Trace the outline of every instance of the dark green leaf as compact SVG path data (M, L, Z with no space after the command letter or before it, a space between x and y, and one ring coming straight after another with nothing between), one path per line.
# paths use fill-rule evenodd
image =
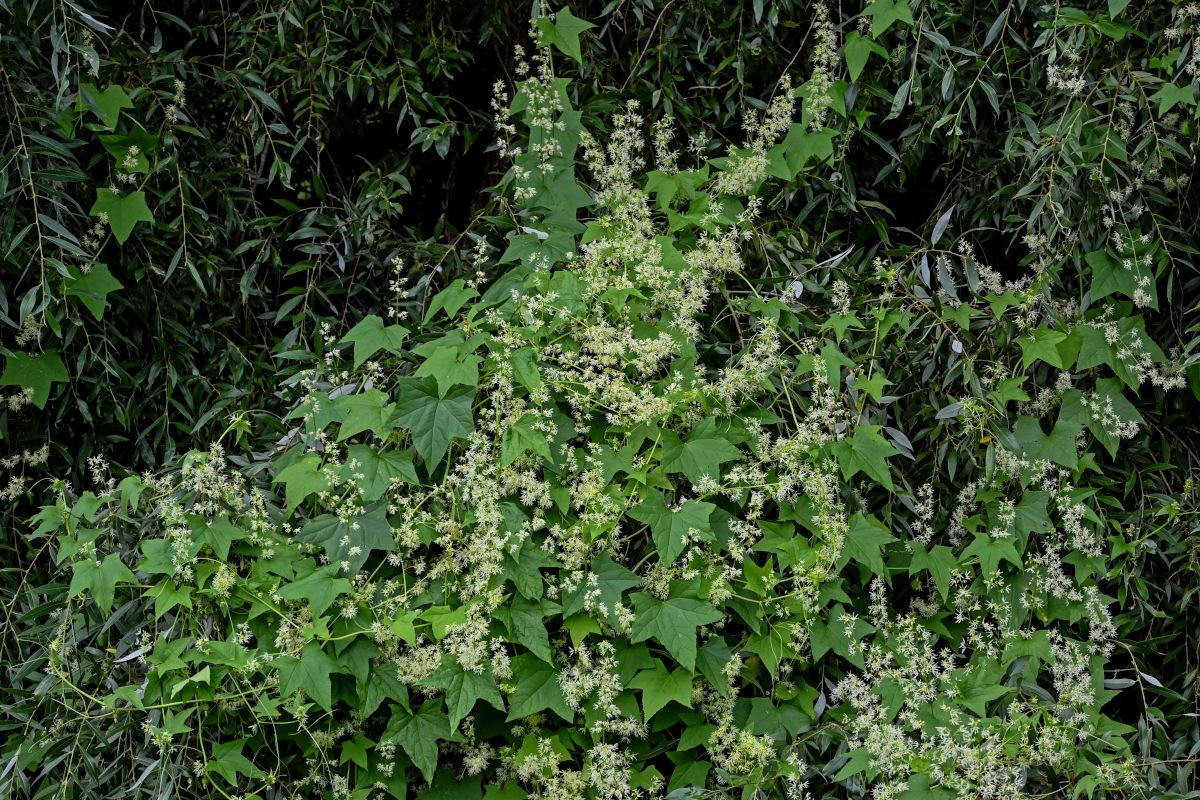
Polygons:
M357 324L343 337L341 342L354 342L354 367L356 368L375 355L381 349L400 356L403 352L402 345L408 332L400 325L385 326L383 320L376 315L369 315Z
M507 720L512 721L522 719L549 709L568 722L574 720L574 713L566 703L559 680L559 673L557 669L531 654L522 654L513 658L511 664L517 683L517 691L511 696Z
M146 202L146 194L142 191L133 191L122 197L110 189L103 188L97 190L97 198L89 213L93 216L99 216L106 219L118 243L123 244L127 241L138 221L154 222L154 218Z
M650 526L659 557L665 562L673 561L683 553L689 540L711 541L714 536L708 519L715 509L714 504L692 500L685 501L677 511L666 505L664 493L656 489L650 491L641 504L629 512L629 516Z
M440 666L435 672L419 684L444 689L451 728L457 728L459 722L470 713L478 700L484 700L500 710L504 711L504 704L498 690L489 664L484 663L478 671L464 669L454 656L444 655Z
M644 592L639 592L631 596L636 613L630 642L636 643L652 638L662 644L681 666L691 671L696 668L697 628L720 620L724 616L709 603L693 597L673 596L662 602Z
M40 355L32 356L18 351L8 357L3 374L0 378L0 386L15 386L32 389L32 403L39 409L44 408L49 397L50 385L55 382L64 382L69 379L66 368L56 349L49 349Z
M286 656L278 658L275 662L280 678L280 691L283 696L288 696L298 690L303 690L306 695L328 711L332 711L332 695L330 674L342 672L340 665L323 650L320 644L311 642L304 647L300 657Z
M439 395L436 382L431 378L415 379L407 384L403 397L397 408L396 422L412 431L414 444L430 470L434 469L445 455L453 438L465 438L475 430L471 407L475 396L475 388L471 386L453 386L444 397Z

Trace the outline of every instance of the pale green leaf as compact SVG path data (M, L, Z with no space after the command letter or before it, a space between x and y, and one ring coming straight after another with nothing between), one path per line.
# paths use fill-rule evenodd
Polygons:
M323 514L309 521L294 539L299 542L315 544L323 547L332 564L346 572L345 564L349 566L349 573L357 572L365 563L373 550L392 551L395 547L395 540L386 517L386 504L377 502L358 515L350 518L349 522L331 514Z
M322 468L322 458L317 455L310 455L280 471L276 476L273 483L285 483L286 512L289 516L301 502L313 494L323 492L330 488L329 478L325 474Z
M668 472L682 472L694 485L705 475L717 480L721 479L721 464L741 459L743 455L735 445L717 433L715 419L707 418L695 426L685 442L672 432L664 432L662 441L661 468Z
M288 656L279 657L273 662L276 666L280 677L280 694L286 697L298 690L303 690L306 695L328 711L332 711L332 695L330 674L342 672L339 663L328 655L317 642L311 642L304 647L300 657Z
M908 0L875 0L863 11L864 15L872 17L872 38L876 39L896 22L900 22L909 26L915 26L915 21L910 10Z
M342 442L367 430L382 439L386 439L399 423L395 417L398 406L389 402L389 396L382 391L374 388L359 393L340 396L334 401L337 406L347 412L346 417L340 426L337 440Z
M133 109L134 105L122 87L116 84L111 84L101 93L94 84L84 82L80 84L80 98L84 104L94 112L108 130L115 130L121 109Z
M888 465L886 459L898 454L898 450L880 434L880 426L870 425L857 425L852 437L834 442L830 449L838 461L843 477L848 480L860 471L864 472L878 483L889 489L894 488Z
M478 367L483 359L475 354L461 354L458 347L439 347L422 364L414 373L416 377L432 377L437 383L439 395L445 397L452 386L459 385L474 387L478 385Z
M551 456L550 446L545 434L535 428L539 417L527 412L516 422L504 429L501 440L501 466L508 466L525 452L530 451L549 460Z
M590 596L593 609L603 608L605 617L611 624L616 622L615 607L623 602L625 590L638 586L643 581L637 575L614 561L608 553L602 553L594 559L589 570L585 572L578 587L564 596L564 616L568 617L584 609Z
M438 759L438 740L449 740L453 739L453 729L447 716L440 709L441 701L426 701L416 714L394 713L383 737L400 745L427 781L431 781L435 772Z
M350 592L352 585L350 581L340 576L340 567L336 564L331 564L315 570L307 576L285 585L278 590L278 594L285 599L306 600L311 608L314 617L320 617L339 595Z
M393 450L382 452L372 446L356 443L348 448L346 463L342 476L345 480L354 479L363 491L362 499L366 502L373 502L383 497L394 480L416 485L420 481L413 465L413 454L405 450Z
M575 17L568 8L564 7L556 13L553 23L548 17L539 17L533 21L539 33L540 43L544 46L553 46L578 63L582 64L582 57L580 41L580 34L584 31L595 27L595 25Z
M838 566L842 566L851 559L867 567L875 576L884 576L888 575L881 553L882 547L896 539L882 522L873 515L863 516L859 511L851 517L844 546L837 560Z

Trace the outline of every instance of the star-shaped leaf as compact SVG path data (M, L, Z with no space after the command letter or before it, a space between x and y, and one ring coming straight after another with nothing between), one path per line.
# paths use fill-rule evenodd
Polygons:
M551 210L543 219L543 227L556 227L570 229L576 227L583 228L577 224L577 209L591 206L594 202L591 195L577 182L573 170L557 170L549 176L542 176L544 191L540 192L539 202ZM579 112L566 111L563 115L564 122L570 116L575 117L575 125L579 123ZM565 232L559 229L549 235L556 233L560 236Z
M94 264L86 274L75 268L71 269L79 276L64 281L64 295L77 297L98 321L102 319L107 300L107 294L124 288L123 284L112 275L106 264Z
M544 434L535 428L537 417L530 413L526 413L516 422L505 429L502 435L502 449L501 466L508 466L525 452L530 451L549 460L552 456L549 443Z
M224 560L228 558L228 554L233 542L247 537L246 532L234 525L227 514L222 514L212 519L197 515L188 515L187 519L195 541L208 545L219 559Z
M1141 259L1133 258L1126 261L1118 258L1104 250L1097 250L1084 254L1085 260L1091 268L1091 296L1094 301L1113 293L1118 292L1131 299L1139 288L1149 297L1148 305L1154 308L1158 307L1157 288L1152 269L1141 266ZM1085 330L1089 329L1096 330L1090 326L1085 326Z
M901 22L911 26L915 25L915 21L911 13L908 0L875 0L863 13L867 16L871 16L873 21L872 28L872 38L876 39L895 22Z
M134 105L122 87L116 84L110 85L101 93L95 85L88 83L80 83L80 100L89 107L109 130L115 129L121 109L133 109Z
M826 372L830 386L842 386L842 373L841 368L845 367L850 370L854 370L857 366L854 361L845 356L834 342L830 341L822 349L820 354L825 363Z
M933 578L942 600L946 599L950 583L951 572L957 565L957 560L952 549L944 545L936 545L929 551L919 542L913 542L913 555L909 568L909 574L914 575L920 571L925 570L929 571Z
M381 390L372 389L354 394L339 396L334 402L348 414L341 424L337 441L343 441L368 430L381 439L386 439L398 423L395 417L397 406L389 402L389 396Z
M323 430L332 423L345 421L348 412L343 408L335 404L329 392L314 392L306 397L304 401L291 410L285 418L286 420L308 418L312 431Z
M1019 569L1023 568L1020 557L1015 545L1016 539L1010 535L1000 538L993 538L991 534L985 530L976 532L974 540L970 546L963 551L963 556L977 555L984 576L989 576L997 569L1001 560L1006 560Z
M532 349L525 347L512 352L510 360L514 378L522 385L532 392L538 391L542 385L540 374L536 361L536 356Z
M107 188L97 189L97 198L89 213L93 216L107 215L108 223L118 243L124 244L131 234L134 227L138 221L153 222L154 218L146 202L145 191L133 191L123 196Z
M98 136L104 149L119 162L118 169L122 172L149 173L151 165L147 155L152 155L157 149L159 137L149 133L137 123L133 123L133 130L128 134L107 134Z
M374 502L384 495L394 479L411 484L419 484L419 479L413 465L413 454L405 450L394 450L382 452L373 447L361 443L349 446L346 464L343 470L343 479L354 478L363 490L363 501Z
M183 606L189 609L195 608L191 599L192 587L187 585L178 588L172 580L162 580L146 592L146 596L155 597L155 616L156 620L177 606Z
M695 426L685 442L672 432L664 432L661 467L668 472L682 472L694 485L705 475L715 479L720 479L721 464L743 458L743 454L735 445L717 433L715 419L709 417Z
M378 315L369 315L353 327L342 339L343 343L354 342L354 368L358 367L382 349L397 355L402 354L402 344L408 332L400 325L385 326L383 321Z
M1196 104L1194 97L1195 85L1190 82L1180 86L1165 81L1156 93L1148 99L1159 101L1159 115L1163 116L1176 105L1182 103L1188 106L1192 106Z
M450 655L443 655L441 665L434 673L420 682L420 685L446 689L445 695L451 728L457 728L459 722L470 713L479 699L485 700L499 710L504 711L504 704L493 677L490 665L485 665L483 671L479 672L464 669L456 658Z
M861 667L865 664L861 651L854 644L876 629L865 621L847 613L839 603L831 612L828 624L818 621L811 621L808 626L810 633L813 658L818 660L827 652L831 650Z
M522 645L535 655L547 663L552 662L553 657L549 642L547 629L544 620L546 613L542 601L534 601L518 595L511 600L509 608L500 612L507 612L509 632L513 642ZM557 610L558 605L552 607Z
M578 63L582 64L582 57L580 41L580 34L584 31L595 27L595 25L575 17L569 8L565 7L556 13L554 21L546 17L536 18L534 23L538 30L540 42L543 46L552 45Z
M38 409L43 409L49 397L50 387L53 382L66 382L69 378L65 366L56 349L49 349L40 355L33 356L20 352L14 352L7 360L4 371L0 378L0 386L14 386L33 389L32 402Z
M1059 346L1067 339L1067 335L1044 326L1031 332L1031 336L1018 339L1018 343L1022 350L1022 364L1027 367L1036 360L1041 360L1059 369L1066 368Z
M153 651L147 658L150 663L155 665L159 673L163 674L173 670L189 668L188 662L183 659L182 655L191 642L191 638L180 638L169 640L161 634L156 641Z
M249 737L213 744L211 754L205 766L207 772L219 774L233 786L237 786L239 774L255 779L263 777L264 773L256 767L243 753L243 748Z
M439 393L436 381L430 378L419 378L408 381L398 408L396 422L412 431L414 445L432 472L445 455L453 438L465 438L475 430L471 407L477 390L472 386L455 385L443 396Z
M653 489L642 503L629 512L629 516L650 526L655 544L662 562L672 562L684 552L688 539L695 537L711 542L713 533L708 519L715 509L714 504L692 500L685 501L678 511L673 510L667 505L662 491Z
M508 721L518 720L549 709L569 723L574 719L574 714L565 701L559 678L559 670L531 654L522 654L512 659L512 670L517 679L517 691L510 697L509 706Z
M861 35L856 31L852 31L846 36L843 48L843 55L847 63L848 74L851 81L857 81L873 52L887 58L887 51L872 39Z
M340 665L324 651L318 642L309 642L302 651L301 657L283 656L275 660L280 678L280 691L282 696L287 696L298 690L303 690L306 695L328 711L332 711L332 694L330 674L342 672Z
M835 155L833 141L837 134L836 129L828 128L817 131L810 131L807 124L793 123L783 141L768 152L768 173L785 180L790 180L809 166L820 164Z
M437 741L442 740L451 740L453 736L453 729L447 716L441 710L441 701L429 700L424 703L416 714L399 713L395 711L383 737L389 739L400 745L427 781L431 780L436 770L438 755Z
M1004 695L1015 691L1014 687L999 685L1003 676L1003 671L995 661L990 661L986 666L971 670L956 681L961 703L981 717L987 717L987 706Z
M72 563L74 572L69 589L69 596L73 597L86 590L90 591L94 600L101 610L107 613L112 607L116 584L122 581L130 583L136 583L136 576L121 560L119 554L111 553L98 563L91 559L85 559Z
M286 599L307 600L315 617L320 617L338 595L351 591L352 585L350 581L340 576L340 567L336 564L331 564L315 570L308 575L284 586L278 590L278 594ZM308 563L312 563L311 559L307 559Z
M1145 425L1145 420L1133 404L1124 397L1120 381L1114 378L1105 378L1097 381L1094 398L1088 398L1089 406L1083 405L1085 399L1079 391L1073 390L1063 395L1060 420L1068 418L1069 409L1078 413L1078 421L1089 429L1100 443L1115 457L1122 437L1115 421Z
M521 595L530 599L539 600L544 594L544 579L539 569L561 565L532 540L527 538L522 543L516 554L510 551L506 552L506 565L504 573L506 578L511 579ZM582 598L578 607L582 609Z
M720 620L723 615L709 603L693 597L673 596L662 602L645 592L639 592L632 596L635 609L635 618L632 629L631 642L636 643L652 638L662 644L681 666L690 671L695 669L697 642L696 628Z
M1077 466L1078 462L1075 440L1080 428L1078 424L1071 420L1059 420L1055 425L1050 435L1044 435L1039 421L1033 417L1023 415L1018 418L1013 434L1019 448L1017 454L1030 461L1045 460L1073 469Z
M560 261L575 249L575 239L571 233L560 230L554 230L544 239L535 233L515 235L508 239L508 245L499 263L506 263L514 261L521 261L527 265L538 263L554 264Z
M844 478L848 480L860 471L864 472L878 483L889 489L894 488L888 465L886 459L900 452L880 434L880 426L870 425L858 425L855 429L853 437L835 442L831 447L832 453L837 459Z
M368 751L376 743L360 733L352 740L343 743L339 763L343 764L350 760L364 770L368 767Z
M672 672L659 659L654 659L656 666L652 669L645 669L639 672L629 684L630 688L641 689L644 717L647 722L669 702L673 700L688 708L692 707L691 699L692 689L692 674L688 670L678 669Z
M423 320L423 324L427 324L439 310L444 310L449 318L453 318L468 300L479 297L479 292L472 288L466 288L464 279L460 279L454 281L431 300Z
M329 480L321 467L321 456L311 455L306 457L282 470L276 475L274 483L285 483L285 493L287 513L289 516L302 501L312 494L326 491L330 486Z
M834 332L836 336L835 341L840 342L844 340L846 330L852 328L860 331L863 327L861 321L854 312L847 314L841 314L837 313L830 315L826 323Z
M484 360L479 356L472 354L461 354L458 347L438 347L413 374L417 377L432 377L437 383L439 395L444 397L451 387L458 385L474 387L478 385L478 366Z
M877 373L868 378L860 378L855 381L854 388L858 391L864 392L870 396L877 402L882 400L886 386L894 383L881 374Z
M358 710L364 719L369 718L382 704L384 700L393 700L409 710L409 694L407 686L400 678L394 664L386 663L372 669L367 682L359 687L361 702Z
M595 607L603 605L609 622L615 622L615 607L622 602L624 591L643 582L637 575L614 561L607 553L602 553L593 560L591 568L584 576L575 590L564 595L564 617L569 617L584 609L589 595L594 597Z
M843 549L838 559L838 566L844 566L850 558L869 568L874 575L888 575L880 550L886 544L897 539L888 530L886 526L873 515L864 517L861 513L856 512L851 518Z
M323 514L309 521L294 539L299 542L321 545L332 563L345 571L345 565L349 564L349 573L357 572L367 560L372 550L392 551L396 544L386 517L386 505L379 501L357 517L351 518L349 524L338 517L330 514Z

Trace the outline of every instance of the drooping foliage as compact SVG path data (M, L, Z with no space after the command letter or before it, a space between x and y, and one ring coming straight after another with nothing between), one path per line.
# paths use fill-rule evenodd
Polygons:
M88 405L85 374L109 393L84 440L99 443L116 420L148 441L139 462L168 464L140 475L92 458L89 475L33 487L38 512L10 536L30 561L6 577L3 785L11 795L398 798L1194 797L1197 786L1197 643L1195 272L1190 172L1196 139L1196 8L1186 5L1076 7L876 0L859 8L756 3L732 16L713 3L536 10L528 34L517 10L483 3L471 11L478 40L398 20L374 5L348 26L321 26L349 9L257 9L223 23L150 12L112 32L95 14L23 5L24 33L4 46L34 64L38 30L77 31L62 51L79 57L12 129L83 177L33 170L34 144L15 145L8 252L50 246L18 274L23 306L5 366L14 472L32 477L48 458L29 448ZM199 379L228 380L181 310L138 315L121 304L168 291L176 272L212 293L170 297L212 311L218 295L242 309L211 329L262 352L217 395L193 401L199 419L177 434L116 411L134 401L138 382L89 374L91 351L124 334L186 349ZM448 199L422 231L401 192L431 179L418 152L466 159L476 158L471 212L455 219ZM491 46L506 76L477 101L418 93L410 78L473 75ZM395 148L358 140L368 162L357 173L325 144L398 117L411 142ZM184 154L190 136L227 155L246 195L227 194ZM169 63L226 76L193 98ZM126 58L98 63L108 81L85 75L101 36ZM179 57L145 33L175 27ZM206 131L191 115L237 121ZM257 315L251 297L278 307Z

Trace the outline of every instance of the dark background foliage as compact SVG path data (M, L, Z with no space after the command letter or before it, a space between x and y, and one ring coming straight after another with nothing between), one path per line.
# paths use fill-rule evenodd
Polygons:
M11 460L2 481L25 481L2 514L7 627L57 592L44 550L32 547L20 527L54 477L88 486L88 459L97 455L130 472L159 467L218 436L240 415L239 433L264 448L287 432L285 379L323 356L325 322L338 332L396 302L395 280L404 280L400 302L417 316L429 296L472 270L469 254L484 224L504 235L522 224L493 189L507 169L493 146L492 84L500 80L511 95L518 45L528 48L530 4L493 2L104 3L0 0L0 353L57 350L69 377L52 383L44 408L0 406L0 454ZM1152 237L1155 304L1139 310L1122 298L1121 314L1144 313L1147 332L1187 366L1191 388L1167 394L1145 386L1134 398L1149 431L1109 466L1110 527L1158 532L1150 544L1130 552L1105 591L1117 599L1127 651L1114 657L1122 669L1159 660L1177 670L1172 690L1125 702L1113 716L1139 728L1137 743L1146 761L1161 760L1162 785L1181 795L1194 790L1198 726L1197 513L1185 480L1200 464L1196 351L1196 184L1138 180L1145 164L1171 176L1189 176L1197 142L1194 98L1167 120L1154 76L1167 52L1161 36L1180 14L1171 4L1084 3L1086 24L1050 6L1016 3L916 4L921 37L898 25L880 34L860 77L841 74L837 171L790 184L768 199L771 221L753 265L760 288L800 280L820 315L832 282L844 273L868 279L876 256L925 281L922 299L940 314L976 276L941 273L938 258L959 235L970 238L978 258L1008 280L1032 276L1087 314L1092 276L1079 254L1103 249L1109 192L1134 183L1146 217L1116 223ZM628 98L657 114L674 114L681 132L737 141L745 112L762 109L781 73L808 76L818 32L808 3L614 0L576 4L574 14L593 22L582 65L571 65L573 101L594 131ZM97 247L86 244L96 195L120 172L100 137L135 132L135 123L160 138L142 185L154 218L122 244L106 233ZM937 399L923 384L948 342L943 322L914 333L889 378L908 389L894 414L916 418ZM122 86L132 105L111 132L76 100L82 83ZM65 288L84 264L105 264L122 287L103 296L101 317ZM914 445L937 447L939 478L954 481L961 447L927 414L925 427L907 432ZM0 659L22 666L4 682L36 695L34 648L7 638ZM1024 331L998 320L973 331L984 356L998 354ZM1091 87L1084 95L1052 91L1049 65L1068 63L1069 52ZM872 27L857 6L834 12L841 40ZM27 316L40 332L36 345L18 344ZM49 447L45 465L21 455ZM1051 366L1040 365L1039 385L1053 383ZM2 735L18 736L17 709ZM1120 17L1134 33L1107 30ZM1063 246L1067 228L1082 242Z

